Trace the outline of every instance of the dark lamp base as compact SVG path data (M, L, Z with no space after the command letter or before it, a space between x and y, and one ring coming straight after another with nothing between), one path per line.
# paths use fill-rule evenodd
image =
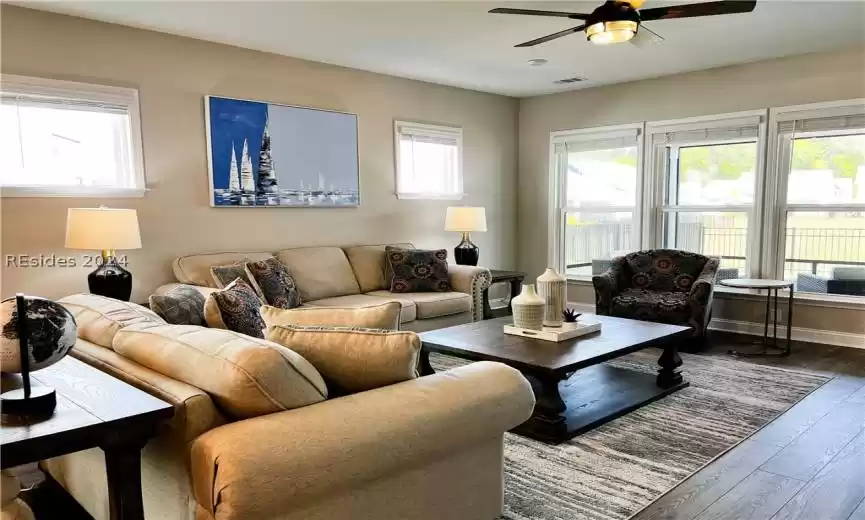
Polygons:
M479 248L471 242L470 237L468 233L463 233L462 241L454 248L454 256L455 260L458 265L466 265L475 266L478 264L479 256Z
M88 275L88 283L90 293L107 297L123 301L129 301L131 295L132 283L132 277L130 272L125 269L117 262L115 257L109 257L102 265Z

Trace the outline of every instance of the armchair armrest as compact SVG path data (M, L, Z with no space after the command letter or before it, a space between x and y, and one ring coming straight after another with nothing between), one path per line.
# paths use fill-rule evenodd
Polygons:
M626 261L624 257L617 257L612 260L608 269L604 273L592 276L592 282L595 290L596 298L596 313L599 315L610 315L612 311L612 299L624 289L623 274L626 267Z
M708 324L713 296L714 283L718 272L720 260L710 256L701 272L695 280L691 287L688 298L691 311L691 324L696 327L696 332L702 334Z
M452 290L470 295L472 300L472 321L479 321L483 320L483 293L491 285L491 275L488 269L482 267L448 264L448 271Z
M527 420L533 411L534 398L530 385L518 371L499 363L481 362L433 375L292 410L240 421L211 430L194 441L191 447L191 473L195 499L212 517L228 520L275 516L306 504L335 490L342 490L430 463L488 440L500 439L504 432Z

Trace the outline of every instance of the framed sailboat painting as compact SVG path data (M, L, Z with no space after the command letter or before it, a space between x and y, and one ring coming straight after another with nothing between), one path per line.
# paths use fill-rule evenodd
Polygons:
M348 113L211 96L205 96L205 108L210 186L210 202L212 207L351 207L360 205L357 127L357 116Z

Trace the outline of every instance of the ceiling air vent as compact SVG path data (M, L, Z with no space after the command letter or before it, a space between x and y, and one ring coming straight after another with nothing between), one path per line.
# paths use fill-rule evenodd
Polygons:
M585 78L575 76L575 77L566 78L554 81L554 84L560 85L567 84L575 83L585 81Z

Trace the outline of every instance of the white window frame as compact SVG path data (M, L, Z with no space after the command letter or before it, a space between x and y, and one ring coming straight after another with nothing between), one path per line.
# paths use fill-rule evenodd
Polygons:
M763 242L766 246L766 251L762 258L763 268L767 275L777 279L783 279L786 260L787 213L812 211L827 212L865 211L865 203L799 204L787 204L787 190L792 158L792 142L797 135L779 131L781 124L791 121L865 115L865 98L849 100L771 108L769 112L769 151L767 162L767 171L772 172L767 186L766 207L764 214L764 225ZM799 137L817 137L837 135L854 132L838 130L817 131L799 133ZM862 301L863 296L831 295L831 299ZM862 133L864 127L855 133Z
M646 192L645 219L648 223L646 231L646 247L662 247L665 241L664 217L670 213L697 212L746 213L748 221L748 234L746 238L746 252L757 251L757 256L745 253L745 275L751 277L760 277L759 253L761 246L762 195L765 182L765 163L767 144L767 109L672 120L646 122L646 141L651 150L645 174L651 181L651 189ZM706 132L707 136L714 131L738 128L757 125L754 199L751 204L728 204L706 205L668 204L666 194L671 189L670 176L678 165L678 153L681 148L688 147L749 142L754 138L743 138L732 135L728 138L695 138L691 141L684 141L669 145L655 145L653 135L676 132Z
M400 120L394 120L395 195L399 199L445 200L460 200L465 196L464 189L463 166L463 131L462 127L431 124ZM411 128L414 135L424 135L432 137L442 137L455 139L457 143L457 191L452 193L444 193L410 192L402 190L400 184L400 167L401 163L400 152L400 139L403 134L401 130L403 126Z
M123 186L108 187L100 186L86 186L0 185L0 197L108 197L112 198L125 197L143 197L146 190L143 159L139 99L137 89L4 74L0 78L0 91L31 95L125 106L129 117L130 126L128 135L131 170L122 178Z
M554 131L550 133L549 163L549 205L548 242L548 265L555 267L558 272L564 273L569 280L590 280L592 276L567 274L564 245L566 229L565 222L568 212L596 212L613 213L630 211L633 216L633 228L636 232L633 247L640 248L643 241L643 182L645 133L645 123L628 124L572 130ZM636 199L634 206L591 206L567 207L565 184L566 178L564 174L567 166L560 163L561 158L556 153L556 144L583 141L587 142L624 137L636 131L637 135L636 141L637 151Z

